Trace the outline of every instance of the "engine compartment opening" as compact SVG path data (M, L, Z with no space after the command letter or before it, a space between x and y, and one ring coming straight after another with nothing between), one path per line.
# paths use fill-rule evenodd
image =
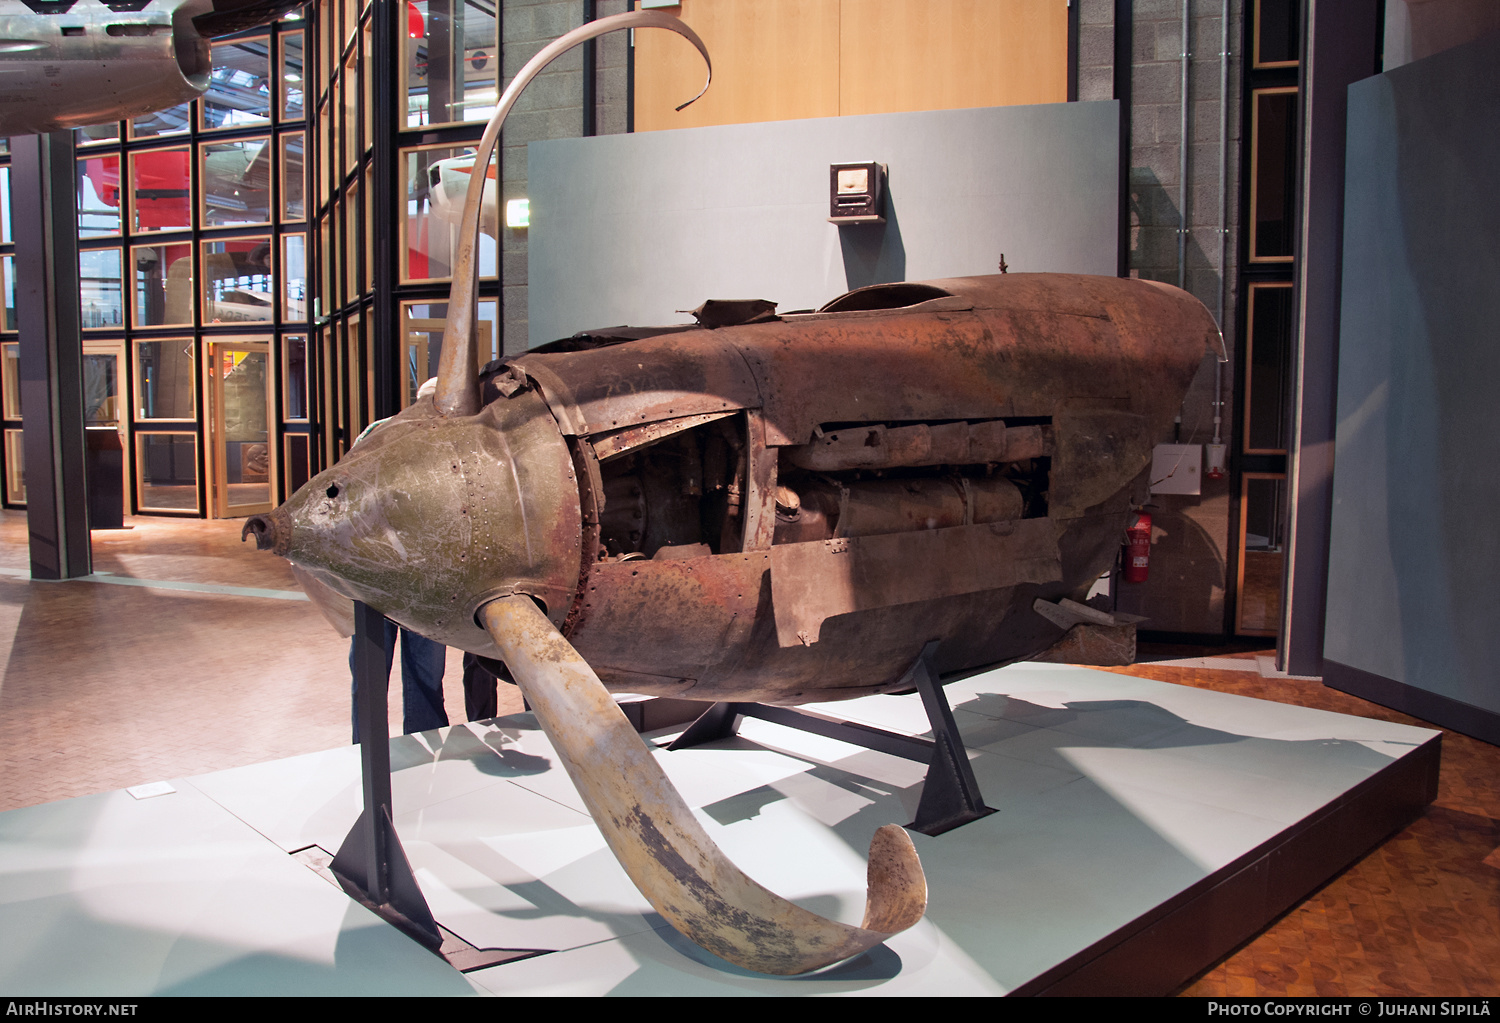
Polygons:
M875 285L849 292L831 301L818 310L824 313L899 309L935 299L952 297L951 293L931 285L911 283L895 283Z
M1045 417L911 423L829 423L820 427L812 444L768 449L764 456L777 460L772 494L751 494L745 473L751 453L742 414L677 432L605 458L599 465L601 487L596 499L600 561L661 560L741 551L749 500L774 502L774 545L918 531L1047 516L1052 456L1052 423Z

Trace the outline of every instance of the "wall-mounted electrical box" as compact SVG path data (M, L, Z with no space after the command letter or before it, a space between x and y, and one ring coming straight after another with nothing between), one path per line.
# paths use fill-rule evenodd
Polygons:
M1203 446L1198 444L1159 444L1154 448L1150 482L1150 493L1158 494L1199 495L1201 491L1201 470L1203 458Z
M827 220L836 224L884 223L883 209L886 166L872 161L832 164L830 170L830 214Z

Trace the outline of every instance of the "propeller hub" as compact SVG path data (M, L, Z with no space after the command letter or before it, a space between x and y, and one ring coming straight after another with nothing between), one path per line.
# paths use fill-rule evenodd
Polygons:
M258 550L270 550L277 555L285 556L290 548L292 528L289 517L283 508L278 508L269 513L255 515L248 518L242 530L241 541L253 535Z

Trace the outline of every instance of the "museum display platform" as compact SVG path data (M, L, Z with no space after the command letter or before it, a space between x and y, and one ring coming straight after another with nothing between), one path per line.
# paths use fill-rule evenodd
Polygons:
M542 953L462 973L351 900L329 880L326 865L361 809L359 749L348 747L170 782L163 794L112 792L0 813L0 991L8 995L294 994L522 994L529 995L1166 993L1216 960L1413 816L1435 795L1440 732L1075 667L1021 663L946 687L986 803L999 811L938 837L911 834L929 879L930 905L924 921L857 959L802 978L766 978L727 964L682 938L649 908L608 851L542 733L525 714L391 740L395 824L437 922L476 949L527 949ZM817 912L857 924L864 910L864 850L878 825L912 820L925 768L907 761L747 717L738 738L656 756L716 841L757 881ZM915 694L819 705L817 711L912 735L928 728Z

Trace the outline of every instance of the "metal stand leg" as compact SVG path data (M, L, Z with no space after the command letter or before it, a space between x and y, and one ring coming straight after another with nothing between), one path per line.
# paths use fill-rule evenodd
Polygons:
M934 738L926 740L796 709L750 703L724 702L714 704L667 747L671 751L735 736L742 717L751 716L929 765L916 819L905 827L933 837L996 811L985 806L951 711L930 664L938 642L928 642L898 689L910 684L920 692Z
M931 658L938 644L929 642L911 670L911 678L920 694L930 723L935 744L915 821L906 826L931 837L996 812L985 806L949 705L930 668Z
M358 680L358 718L360 727L364 809L330 865L345 892L419 942L437 952L443 939L421 892L392 823L389 741L387 735L387 676L383 642L383 615L359 601L355 603L355 670Z
M669 750L689 748L736 735L743 708L757 705L728 702L720 702L712 705L691 724L678 738L668 745Z

